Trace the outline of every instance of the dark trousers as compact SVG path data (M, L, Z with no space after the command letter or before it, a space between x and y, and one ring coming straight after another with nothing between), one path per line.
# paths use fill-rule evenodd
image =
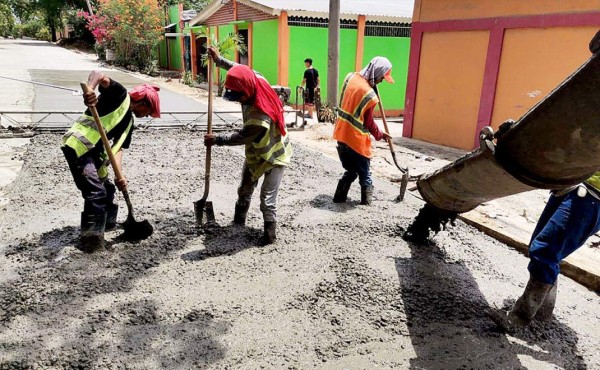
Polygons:
M583 245L588 238L600 229L600 201L588 193L585 197L578 197L576 189L561 197L551 196L541 216L533 233L529 248L530 262L528 268L532 277L537 280L546 284L554 284L560 271L560 262Z
M91 155L84 155L78 158L72 149L66 147L62 149L77 187L81 192L84 202L84 213L89 214L100 214L106 212L106 208L108 204L113 202L116 189L114 185L107 179L100 179L97 172L98 168L103 164L100 158L95 158Z
M343 167L346 171L342 177L342 181L350 185L358 176L361 187L372 186L372 176L370 170L370 159L361 155L342 142L338 142L337 149L340 160Z

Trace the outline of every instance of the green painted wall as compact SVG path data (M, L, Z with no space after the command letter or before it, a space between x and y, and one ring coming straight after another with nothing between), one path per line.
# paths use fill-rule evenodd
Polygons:
M277 84L278 80L278 20L257 21L253 23L252 63L252 68L260 73L268 80L271 85Z
M313 58L313 67L319 71L322 99L326 99L327 85L328 39L328 29L311 27L291 26L290 31L289 81L289 85L292 89L291 103L295 103L296 86L301 84L305 70L304 59L309 58ZM343 80L347 73L354 71L357 39L357 29L340 29L340 54L339 71L340 79L339 84L341 88Z
M363 66L367 65L372 58L376 56L383 56L389 59L392 64L392 76L395 82L393 85L384 81L378 85L383 105L386 110L391 109L404 109L408 67L410 44L410 38L402 37L403 38L393 37L377 37L365 36L363 62Z
M164 68L169 68L176 70L183 68L183 54L181 42L181 37L169 37L160 41L159 46L160 54L159 65ZM168 24L176 23L176 27L175 32L183 32L179 26L179 10L178 5L171 5L168 10ZM170 66L168 65L167 54L167 41L169 46Z

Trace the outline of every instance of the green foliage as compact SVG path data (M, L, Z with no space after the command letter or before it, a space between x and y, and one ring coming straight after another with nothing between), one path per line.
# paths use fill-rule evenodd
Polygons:
M114 42L117 57L116 63L130 68L134 67L138 70L143 70L156 59L154 54L159 41L162 37L163 30L162 25L162 8L157 0L99 0L99 15L108 19L107 33Z
M11 8L6 4L0 2L0 36L5 37L12 35L14 26L15 24L14 17L12 14Z
M159 74L159 70L158 61L156 60L152 60L141 72L150 76L158 76Z
M205 37L210 40L210 45L214 46L224 58L233 59L234 55L236 51L240 54L244 55L247 51L246 45L244 43L244 39L241 34L237 33L230 35L219 42L214 34L210 35L208 33L208 28L204 32L199 34L198 38ZM201 58L203 66L207 66L207 56L205 53ZM207 46L208 43L204 45Z
M186 85L190 86L194 86L195 83L192 72L190 71L184 71L182 74L181 78L181 82Z
M184 1L176 0L169 0L167 5L176 5L182 2L184 10L197 10L198 12L202 10L209 4L213 1L211 0L182 0Z
M13 30L13 34L14 38L27 37L40 40L51 41L51 36L49 28L43 20L34 18L24 24L16 24Z

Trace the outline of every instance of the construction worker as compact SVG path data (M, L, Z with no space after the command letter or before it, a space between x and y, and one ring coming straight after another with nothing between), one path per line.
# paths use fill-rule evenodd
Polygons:
M242 106L243 119L244 123L241 131L225 136L205 135L205 146L216 145L220 146L245 145L245 159L243 167L241 183L238 189L238 199L235 206L234 225L244 226L253 192L260 178L264 176L260 196L261 203L260 208L263 214L264 226L263 244L272 244L276 239L276 228L277 222L276 203L279 186L283 177L284 169L289 164L292 153L292 149L286 134L282 103L269 84L263 77L246 66L234 63L221 57L215 48L209 47L208 52L211 59L215 61L217 66L228 70L225 80L225 90L223 96L227 100L239 102Z
M64 154L75 182L84 199L84 207L81 217L81 250L90 253L104 247L104 231L116 228L118 205L114 203L115 186L108 178L108 158L91 112L88 108L63 137L61 148ZM113 140L112 151L120 168L122 161L122 149L127 149L130 145L133 129L133 116L140 117L160 117L159 87L144 84L136 87L129 93L123 86L99 71L91 71L86 84L93 90L84 94L84 102L87 107L96 106L101 121L109 140ZM126 189L127 181L123 178L115 183L119 190ZM98 85L100 94L97 98L94 90Z
M530 261L528 267L530 277L523 293L507 315L494 311L492 318L506 330L511 331L517 328L526 326L534 319L542 321L550 320L555 306L557 290L557 281L562 260L582 246L589 237L600 230L600 171L581 184L575 187L552 194L549 199L538 221L529 245L529 257Z
M388 58L378 56L373 58L368 65L359 72L350 73L346 77L342 88L337 120L332 137L338 142L337 149L342 166L346 171L338 183L333 200L334 203L342 203L346 201L348 192L353 181L358 177L361 188L361 204L370 205L372 201L373 185L370 169L370 159L372 155L370 134L378 141L383 138L387 140L392 139L389 135L379 129L373 118L373 111L379 101L375 86L384 80L390 83L394 83L391 73L392 65Z
M492 320L509 332L529 325L532 320L546 321L551 319L556 301L558 276L560 272L560 264L564 259L582 246L589 237L600 230L600 172L597 172L582 184L552 193L540 217L532 235L529 245L529 260L528 269L530 277L523 293L518 299L508 314L498 310L490 311ZM589 48L592 53L600 52L600 30L589 43Z

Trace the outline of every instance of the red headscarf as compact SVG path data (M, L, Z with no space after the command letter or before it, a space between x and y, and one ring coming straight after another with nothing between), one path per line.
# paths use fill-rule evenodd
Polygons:
M136 87L131 90L130 95L133 100L138 101L144 99L149 102L152 110L151 116L155 118L160 118L160 102L158 92L161 89L157 86L151 85L145 83Z
M254 105L270 117L277 125L282 135L286 134L282 103L269 84L266 79L258 77L254 71L247 66L243 65L235 65L227 73L225 81L225 88L241 93L250 98L254 97Z

